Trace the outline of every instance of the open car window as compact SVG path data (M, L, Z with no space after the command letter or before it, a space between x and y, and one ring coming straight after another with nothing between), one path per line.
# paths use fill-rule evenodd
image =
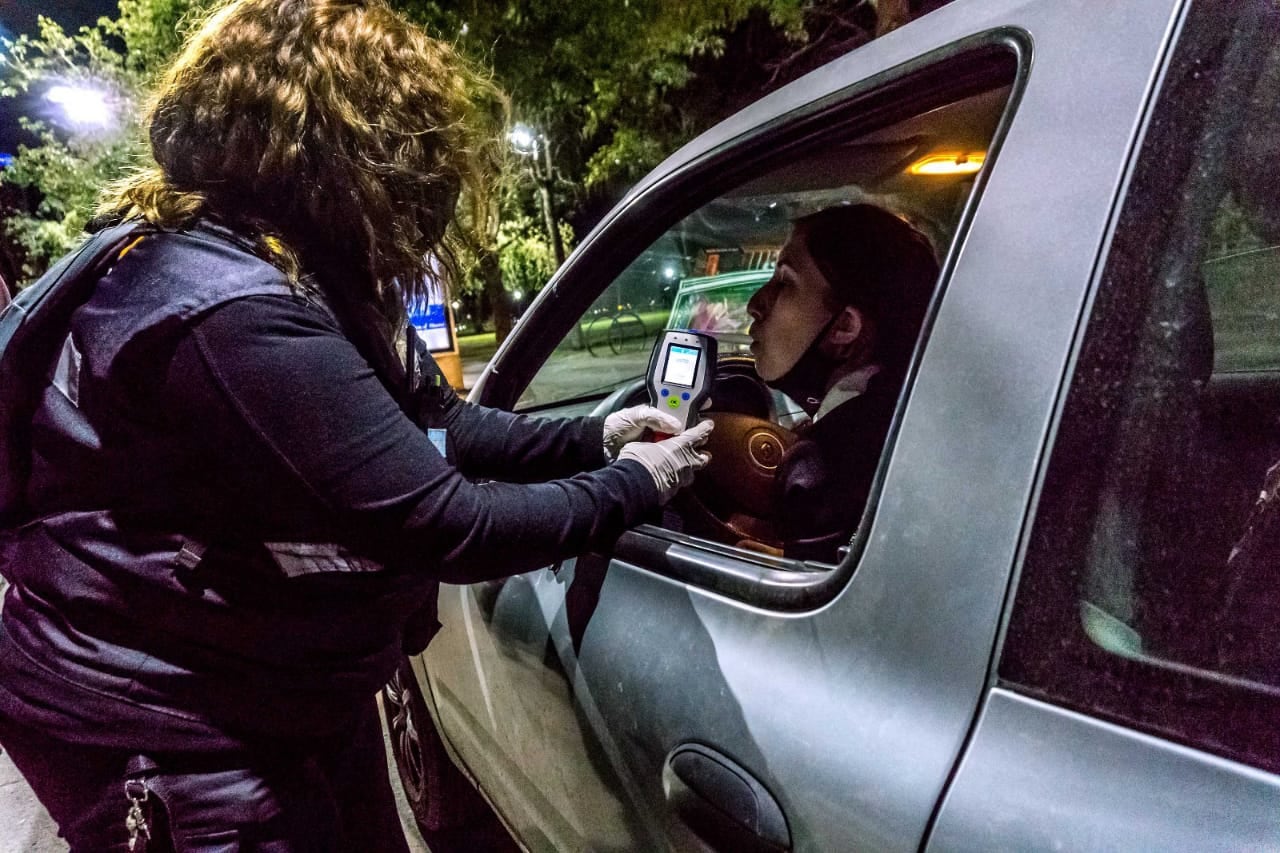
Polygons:
M664 328L688 328L715 334L722 355L747 355L747 300L768 280L794 219L835 205L867 202L882 206L906 218L930 238L940 258L946 254L1009 95L1008 86L949 103L856 138L833 140L816 150L725 193L675 223L606 285L526 388L515 407L517 411L586 411L593 402L642 379L654 341Z
M1011 85L999 85L946 102L936 98L926 110L856 133L836 134L786 162L749 173L745 180L680 218L605 285L529 383L515 409L548 414L601 414L648 401L644 378L652 348L663 329L691 329L715 336L720 354L709 417L717 422L709 446L713 462L664 514L662 526L674 532L748 552L829 564L839 563L864 514L904 378L873 379L876 403L863 406L869 414L835 416L803 406L757 376L751 349L749 301L770 280L796 220L841 206L872 205L907 221L928 243L936 262L950 254L964 211L978 182L1011 93ZM785 507L808 499L814 512L786 518ZM904 343L908 353L917 346L918 324ZM791 463L803 452L811 455L802 468ZM936 288L937 276L930 272L926 289Z
M633 241L628 264L604 249L604 235L586 245L551 300L541 300L539 309L578 304L573 323L538 313L538 327L568 327L554 345L529 342L547 355L535 372L531 363L528 382L511 382L516 412L550 416L602 414L648 402L644 377L653 347L664 329L691 329L716 337L719 355L711 405L705 415L717 423L707 446L713 460L665 511L659 523L673 542L787 571L856 564L856 531L868 524L899 410L942 277L997 146L997 131L1006 125L1020 56L1009 43L984 41L969 52L950 50L946 59L814 114L780 122L762 136L717 152L701 186L691 179L683 183L665 230L651 219L638 224L652 239L610 234L610 247ZM789 266L784 248L801 218L869 205L911 233L917 273L898 275L899 263L881 263L888 291L911 291L910 309L886 308L884 330L909 313L909 331L891 336L878 327L871 347L892 339L893 365L841 389L840 410L824 407L832 385L803 393L772 376L766 384L755 370L748 305L767 283L774 291ZM823 326L840 309L808 305L801 314ZM869 278L864 266L844 260L850 283ZM825 245L842 245L853 224L846 222ZM589 258L605 266L599 279L583 268ZM845 574L836 572L821 589L835 588ZM865 239L879 264L880 242ZM775 341L801 337L777 333Z

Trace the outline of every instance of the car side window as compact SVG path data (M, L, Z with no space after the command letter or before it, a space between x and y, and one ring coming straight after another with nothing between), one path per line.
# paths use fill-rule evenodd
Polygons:
M604 412L648 402L643 380L653 345L664 328L686 328L709 333L718 340L718 372L708 416L716 421L710 466L664 518L663 527L752 552L837 564L861 518L931 298L939 280L939 263L949 252L1009 101L1015 63L1010 55L999 80L904 110L873 125L812 140L789 156L750 170L735 184L681 217L606 284L533 377L516 406L517 411L553 414ZM821 296L799 301L783 294L817 279L825 283ZM807 499L814 507L802 514L816 529L803 529L779 507L802 507ZM860 396L865 415L835 405ZM787 496L780 499L779 471L788 472ZM861 362L854 356L862 345L878 348ZM775 348L774 366L766 369L760 359ZM871 259L850 247L860 242L870 246ZM775 342L764 343L762 327L773 327Z
M1280 152L1280 7L1263 3L1194 6L1156 102L1090 315L1050 457L999 671L1008 685L1269 768L1280 770L1280 570L1280 184L1273 165Z

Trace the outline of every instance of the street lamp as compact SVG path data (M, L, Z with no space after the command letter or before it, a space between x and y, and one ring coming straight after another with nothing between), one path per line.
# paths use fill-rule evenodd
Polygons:
M509 132L508 139L516 153L529 159L530 171L538 187L545 224L552 246L557 267L561 266L565 259L564 245L553 209L551 189L555 176L555 170L552 162L550 148L544 135L524 124L518 123Z
M84 84L58 84L49 88L44 95L45 100L54 105L65 123L73 128L85 130L99 130L107 128L113 121L113 113L109 104L109 94L104 89Z
M537 137L532 129L521 123L517 123L508 134L508 138L516 152L524 156L536 155L538 146Z

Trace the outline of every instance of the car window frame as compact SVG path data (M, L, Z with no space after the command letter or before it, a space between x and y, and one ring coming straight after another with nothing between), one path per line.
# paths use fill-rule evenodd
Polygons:
M835 598L855 572L881 497L884 478L923 351L968 231L1025 90L1032 66L1032 39L1026 31L1013 27L997 27L967 36L823 96L734 137L654 183L621 207L586 239L564 270L541 293L508 343L499 350L474 399L482 404L511 410L530 381L597 297L634 259L680 219L760 174L836 139L849 140L956 100L1007 86L1010 91L987 148L985 167L978 173L956 223L887 434L861 519L838 565L761 554L645 524L623 534L612 549L613 557L754 606L787 613L815 609ZM554 415L556 408L583 402L577 398L537 409Z

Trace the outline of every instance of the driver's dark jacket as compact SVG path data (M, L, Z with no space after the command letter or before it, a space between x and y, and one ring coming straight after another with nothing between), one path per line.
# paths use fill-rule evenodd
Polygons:
M866 391L834 408L801 432L798 441L784 453L775 480L774 507L786 557L834 563L840 560L839 547L849 544L863 514L896 406L897 386L879 373L871 378Z
M634 461L603 466L601 419L537 420L463 403L441 382L433 362L411 404L422 425L407 417L322 304L295 291L275 268L206 226L194 233L149 235L126 253L74 316L70 349L36 416L30 499L39 519L0 536L0 568L11 583L0 619L0 714L80 745L191 752L232 750L260 742L305 742L339 733L386 679L399 659L404 618L431 600L439 581L467 582L528 570L609 539L657 505L657 491L648 473ZM441 457L420 425L445 429L452 466ZM474 482L467 477L536 483Z

